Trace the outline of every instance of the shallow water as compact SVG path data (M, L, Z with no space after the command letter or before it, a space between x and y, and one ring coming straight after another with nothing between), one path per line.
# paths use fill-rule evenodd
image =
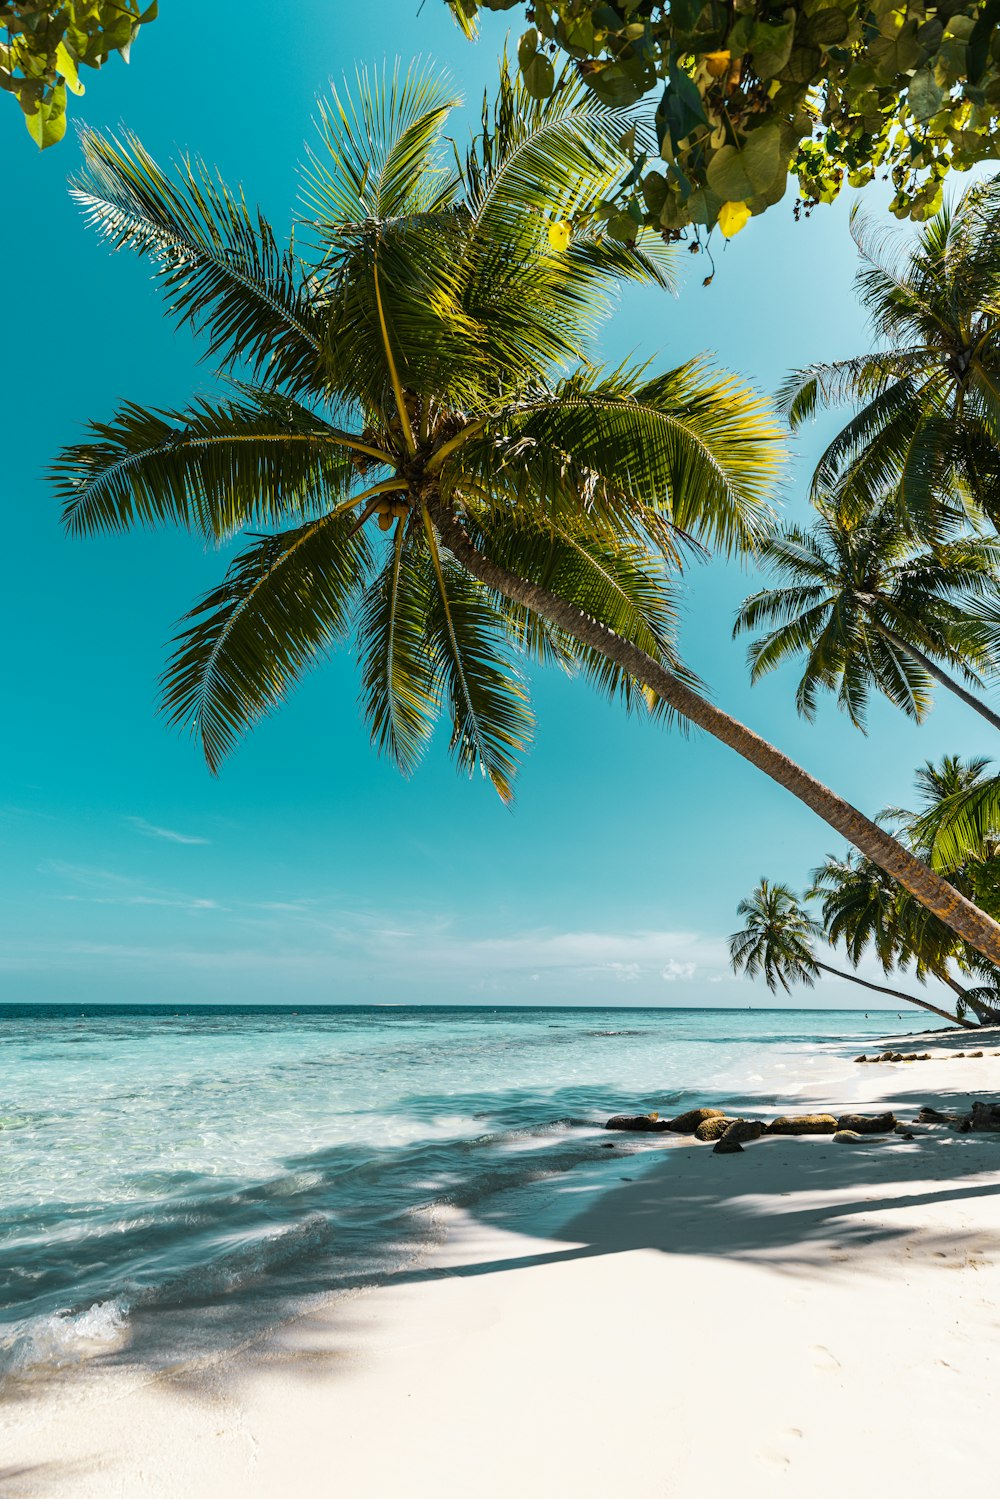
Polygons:
M617 1109L671 1112L695 1101L779 1100L841 1057L843 1044L922 1025L920 1015L860 1011L440 1008L93 1008L0 1006L0 1369L15 1373L112 1353L155 1325L170 1356L211 1332L221 1340L245 1334L252 1321L291 1313L309 1296L366 1282L418 1253L429 1232L424 1210L443 1203L472 1204L488 1194L595 1157L603 1141L594 1127Z

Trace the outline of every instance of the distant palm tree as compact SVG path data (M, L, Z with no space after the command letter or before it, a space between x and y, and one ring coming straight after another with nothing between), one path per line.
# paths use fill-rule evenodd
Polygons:
M863 728L870 690L873 686L919 722L929 709L931 680L938 682L999 730L1000 716L944 669L944 663L971 685L982 687L979 671L995 671L1000 661L988 606L977 625L977 600L997 607L1000 540L967 533L945 540L923 541L900 525L896 509L885 501L862 518L840 506L824 505L811 529L790 528L768 536L757 552L763 564L785 580L782 587L764 589L747 598L738 614L733 634L765 625L775 626L749 647L749 659L754 682L791 657L806 657L796 699L799 712L812 719L820 690L834 691L854 724Z
M643 368L597 369L585 358L595 326L622 278L667 283L670 253L656 236L625 244L606 233L604 211L628 162L619 145L625 121L567 80L546 104L532 102L504 70L496 104L463 159L444 149L441 132L452 100L443 85L412 73L323 110L321 144L308 173L312 259L280 247L268 222L196 163L169 180L136 141L85 137L86 172L75 193L92 221L114 243L152 256L173 313L207 332L212 358L252 380L171 413L129 405L63 454L56 471L73 535L174 521L214 540L262 527L234 561L225 580L193 609L164 679L167 715L196 729L212 769L325 649L357 629L365 706L375 742L409 770L447 709L459 764L483 769L505 798L531 724L519 653L587 672L606 691L698 724L801 799L988 955L1000 961L1000 928L888 834L759 736L705 700L676 656L668 575L691 542L746 548L763 532L779 456L776 429L759 403L731 377L714 376L700 360L656 375Z
M780 987L788 993L796 982L813 988L818 974L826 973L925 1009L950 1022L970 1026L968 1022L923 1000L898 990L873 983L825 963L816 957L814 944L825 936L823 929L808 913L788 886L762 880L750 896L740 901L736 913L746 921L744 927L729 938L731 964L735 973L745 972L750 979L761 975L772 993Z
M822 405L853 404L857 412L822 455L813 480L815 494L823 495L839 482L863 512L890 488L909 514L929 516L954 482L965 487L995 523L1000 515L1000 178L974 185L922 227L916 239L894 246L884 231L871 231L856 214L851 222L863 263L855 282L881 347L870 353L797 371L787 379L778 399L795 427Z
M829 858L814 873L808 897L821 900L825 936L830 943L843 942L852 964L857 965L870 947L886 972L913 966L919 979L933 977L954 990L961 1010L972 1008L983 1022L996 1023L1000 1018L1000 969L958 940L952 930L915 901L875 865L854 853L842 858ZM889 807L882 816L896 824L900 834L923 858L935 858L934 844L944 809L954 806L992 784L984 775L989 762L979 757L967 761L947 755L937 764L927 762L914 777L923 804L917 812ZM1000 861L997 838L960 863L947 865L945 873L954 884L988 910L1000 910ZM970 988L968 978L973 975L987 982ZM954 965L963 979L956 978L950 966Z

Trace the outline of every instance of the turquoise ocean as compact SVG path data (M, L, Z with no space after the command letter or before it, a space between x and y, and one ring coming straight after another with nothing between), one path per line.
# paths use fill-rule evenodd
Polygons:
M10 1379L136 1351L156 1363L229 1345L333 1292L373 1283L419 1258L433 1238L434 1209L451 1204L472 1209L497 1193L601 1158L603 1120L616 1110L674 1112L700 1101L733 1106L790 1101L804 1080L840 1070L850 1050L889 1032L923 1028L919 1012L762 1009L319 1007L302 1008L3 1006L0 1013L0 1374Z

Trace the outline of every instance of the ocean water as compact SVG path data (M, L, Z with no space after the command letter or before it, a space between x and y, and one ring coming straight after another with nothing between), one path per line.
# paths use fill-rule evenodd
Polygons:
M369 1283L420 1256L433 1237L433 1210L444 1204L474 1205L500 1191L599 1157L605 1117L618 1110L672 1112L701 1101L739 1106L789 1100L804 1078L842 1067L848 1047L891 1031L922 1028L920 1013L846 1011L332 1007L295 1010L281 1008L0 1006L0 1373L9 1378L126 1354L157 1362L225 1346L333 1291Z

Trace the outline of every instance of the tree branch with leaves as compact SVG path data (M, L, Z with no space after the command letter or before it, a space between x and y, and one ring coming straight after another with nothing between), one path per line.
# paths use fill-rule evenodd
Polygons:
M32 0L0 0L0 27L5 28L5 38L0 41L0 86L19 101L30 136L43 149L63 139L66 127L67 93L84 94L81 68L99 69L115 51L128 61L129 50L141 26L155 20L158 12L157 0L146 6L139 0L64 0L58 4L39 4Z

